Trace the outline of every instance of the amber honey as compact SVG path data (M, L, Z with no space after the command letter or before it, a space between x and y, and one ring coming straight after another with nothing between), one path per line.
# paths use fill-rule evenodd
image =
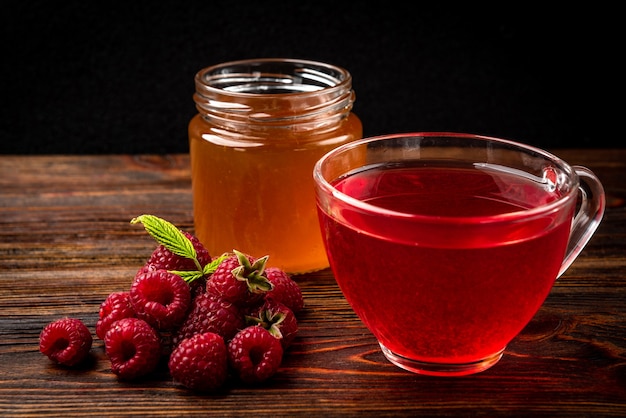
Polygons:
M199 113L190 120L189 129L195 232L213 256L236 249L255 256L269 255L268 265L279 267L290 273L302 273L329 267L321 236L316 207L312 171L316 161L330 149L363 136L361 122L351 110L354 99L350 73L338 67L309 61L268 59L233 62L207 68L197 74L195 99Z

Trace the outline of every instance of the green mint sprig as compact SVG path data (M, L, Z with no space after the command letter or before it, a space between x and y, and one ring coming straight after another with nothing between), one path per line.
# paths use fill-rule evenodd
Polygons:
M195 280L204 276L208 276L215 272L218 265L225 259L229 257L226 253L207 264L202 271L179 271L173 270L169 272L178 275L182 278L188 283L190 283Z
M165 220L154 215L144 214L132 219L130 222L131 224L142 223L147 232L155 239L158 244L162 245L174 254L193 260L198 270L192 272L184 272L186 277L189 273L190 281L195 280L195 278L200 277L204 274L203 268L197 258L196 250L191 242L176 226ZM200 275L196 277L190 278L194 275Z

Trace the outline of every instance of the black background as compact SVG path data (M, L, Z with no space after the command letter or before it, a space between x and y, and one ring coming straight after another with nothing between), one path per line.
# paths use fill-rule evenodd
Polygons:
M2 35L0 153L41 154L155 153L188 152L187 123L196 112L192 98L194 74L203 67L231 60L265 57L313 59L341 66L351 71L357 99L354 110L363 120L365 136L412 131L453 131L498 136L546 148L624 146L621 133L623 53L621 13L616 9L582 6L555 9L509 2L493 8L451 3L434 6L419 2L295 1L45 1L11 0L1 2Z

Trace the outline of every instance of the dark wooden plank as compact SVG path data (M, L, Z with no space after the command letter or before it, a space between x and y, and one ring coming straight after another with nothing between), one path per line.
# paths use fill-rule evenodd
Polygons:
M100 302L111 292L128 287L133 276L155 246L140 225L129 225L130 218L146 212L163 217L192 232L193 227L188 160L186 155L96 156L0 156L0 416L120 415L287 416L396 416L400 415L463 416L535 415L540 416L626 416L626 150L557 150L553 152L569 162L588 166L602 179L610 199L605 219L581 256L559 280L541 310L525 330L509 346L502 360L493 368L476 376L446 379L421 376L402 371L385 360L374 339L350 310L328 270L297 277L305 296L306 308L300 315L300 332L275 378L258 388L231 383L216 395L196 395L178 387L169 378L164 364L153 376L136 383L120 383L111 372L100 341L96 338L90 363L77 371L55 366L38 352L38 335L47 322L67 315L82 318L93 331Z

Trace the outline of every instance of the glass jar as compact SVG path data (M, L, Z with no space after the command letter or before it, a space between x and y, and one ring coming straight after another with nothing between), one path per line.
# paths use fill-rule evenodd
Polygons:
M329 267L317 218L312 171L316 161L330 149L362 137L362 123L351 111L355 99L350 73L343 68L318 62L289 59L255 59L224 63L203 69L196 74L194 100L199 113L189 122L189 134L195 234L213 256L236 249L256 257L269 255L268 266L278 267L292 274L304 273Z

